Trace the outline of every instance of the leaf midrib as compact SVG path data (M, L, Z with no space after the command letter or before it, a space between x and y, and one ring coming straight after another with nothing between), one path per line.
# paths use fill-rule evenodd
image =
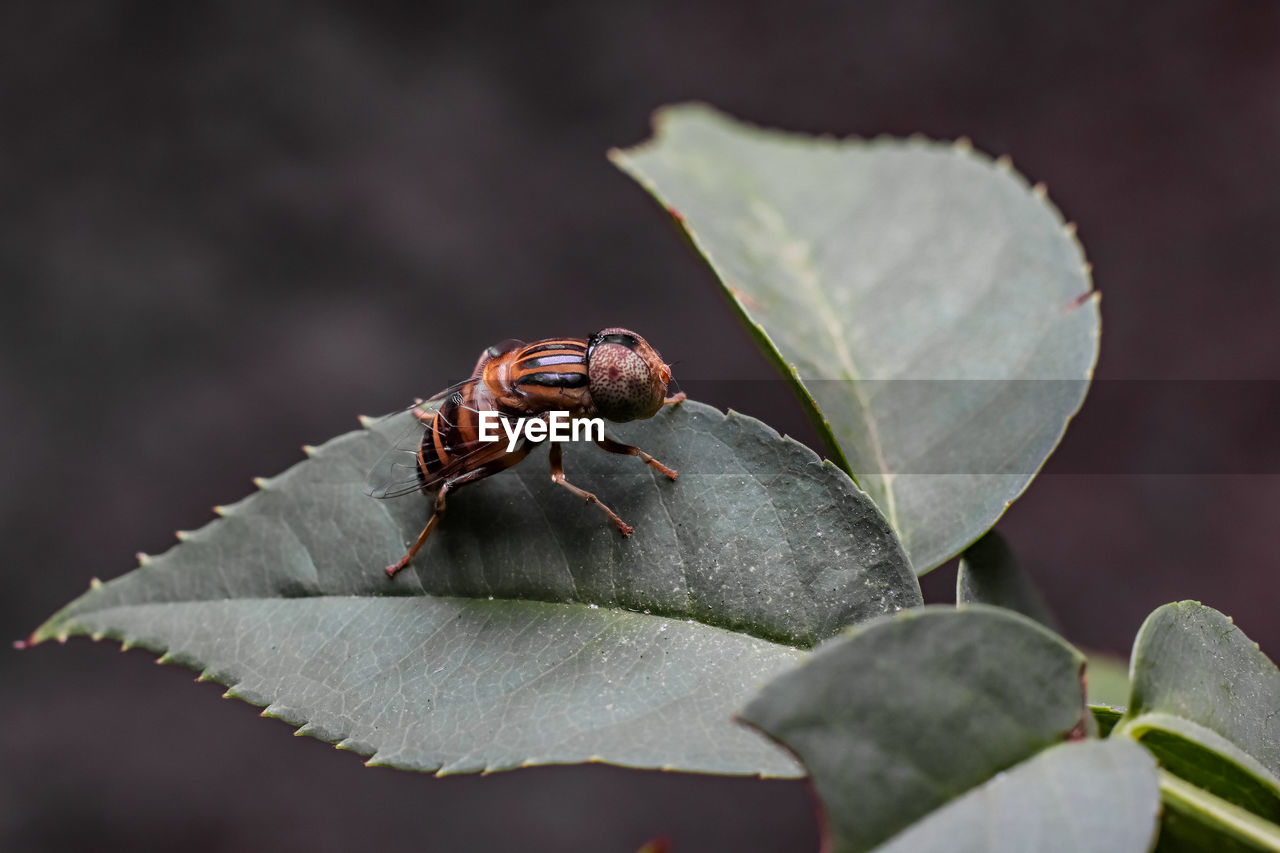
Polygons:
M1198 814L1206 815L1222 829L1249 843L1262 846L1264 850L1280 851L1280 828L1255 814L1196 786L1163 769L1158 770L1161 795L1165 805L1183 806L1189 816Z
M329 599L368 603L377 601L426 600L461 604L478 602L482 604L528 604L576 608L655 619L680 620L710 629L765 642L782 649L808 651L809 647L797 641L786 641L751 631L737 630L701 620L688 613L676 613L653 610L647 613L620 607L602 607L580 602L551 601L533 598L515 598L421 595L358 595L322 593L313 595L291 596L242 596L227 598L133 602L80 611L69 615L59 622L60 632L46 630L57 618L57 614L33 633L31 640L34 645L54 639L64 643L70 636L85 635L97 641L112 636L107 632L88 631L82 620L85 616L107 614L141 608L210 604L228 604L269 602L278 604Z

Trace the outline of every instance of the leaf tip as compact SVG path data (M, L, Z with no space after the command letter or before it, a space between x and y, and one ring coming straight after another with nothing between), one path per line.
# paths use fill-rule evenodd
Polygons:
M996 158L995 163L996 168L1002 171L1011 172L1013 168L1013 162L1011 157L1007 154L1003 154Z
M226 506L220 505L216 505L212 508L215 515L221 517L225 517L228 511Z
M955 140L954 147L957 152L963 154L968 154L972 152L973 148L972 140L966 136L961 136Z
M1043 182L1037 182L1032 186L1031 191L1035 197L1042 200L1047 197L1047 185Z
M89 584L89 590L96 590L100 589L103 585L102 581L96 577L91 577Z
M191 535L190 531L180 530L175 531L175 535L179 542L186 542Z
M260 490L266 489L269 484L269 479L259 476L257 476L252 478L253 485Z
M309 458L313 457L317 450L315 446L308 444L303 444L301 448L305 455Z

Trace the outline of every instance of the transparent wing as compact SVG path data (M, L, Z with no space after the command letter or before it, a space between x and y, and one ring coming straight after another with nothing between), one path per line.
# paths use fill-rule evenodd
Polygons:
M408 407L414 414L410 424L375 464L366 482L366 493L375 498L384 499L397 497L415 492L428 491L444 480L505 454L507 443L504 430L499 431L500 441L452 441L448 449L450 462L432 475L420 470L418 454L423 440L432 424L434 416L446 417L438 411L451 396L459 403L468 397L464 390L480 380L474 377L449 387L428 399ZM478 414L482 409L467 404L466 408ZM454 426L446 421L444 426Z
M370 473L366 482L366 493L375 498L382 499L396 497L424 489L418 471L418 450L427 426L415 418L402 434L380 458Z
M419 400L405 408L392 413L378 420L386 420L407 412L414 413L408 425L380 458L371 471L366 482L366 494L379 499L392 498L423 490L425 486L419 475L418 454L422 439L431 423L431 417L450 396L460 393L476 380L472 378L454 384L425 400Z

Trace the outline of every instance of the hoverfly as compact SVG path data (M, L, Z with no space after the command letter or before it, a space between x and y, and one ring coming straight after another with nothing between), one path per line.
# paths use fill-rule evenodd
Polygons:
M469 378L412 407L417 424L407 437L387 451L370 476L368 494L380 499L418 492L434 496L434 511L408 553L384 569L391 578L414 558L443 517L449 493L520 463L539 442L522 433L518 442L484 441L480 434L482 414L495 412L507 419L547 418L550 411L564 411L574 418L599 417L616 423L652 417L664 406L685 400L685 393L666 397L671 369L642 337L623 328L607 328L587 338L552 338L528 343L510 339L486 348ZM552 481L600 508L626 537L634 530L595 495L568 482L563 472L561 445L552 441L549 457ZM595 443L608 452L635 456L674 481L679 473L638 448L601 436Z

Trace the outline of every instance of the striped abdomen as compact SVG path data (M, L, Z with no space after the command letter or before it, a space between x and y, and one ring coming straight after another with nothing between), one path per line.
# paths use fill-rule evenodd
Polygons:
M496 442L482 442L479 435L480 413L497 410L510 419L536 416L551 410L564 410L579 415L590 407L587 365L587 340L581 338L546 339L525 345L513 341L492 347L483 353L472 378L446 397L432 417L418 449L419 481L423 490L433 489L440 481L482 468L499 469L509 464L505 431Z
M463 385L446 398L433 415L423 436L419 450L419 480L425 491L445 474L482 466L485 460L481 457L503 449L506 442L481 442L479 436L479 413L496 408L483 383L475 382Z

